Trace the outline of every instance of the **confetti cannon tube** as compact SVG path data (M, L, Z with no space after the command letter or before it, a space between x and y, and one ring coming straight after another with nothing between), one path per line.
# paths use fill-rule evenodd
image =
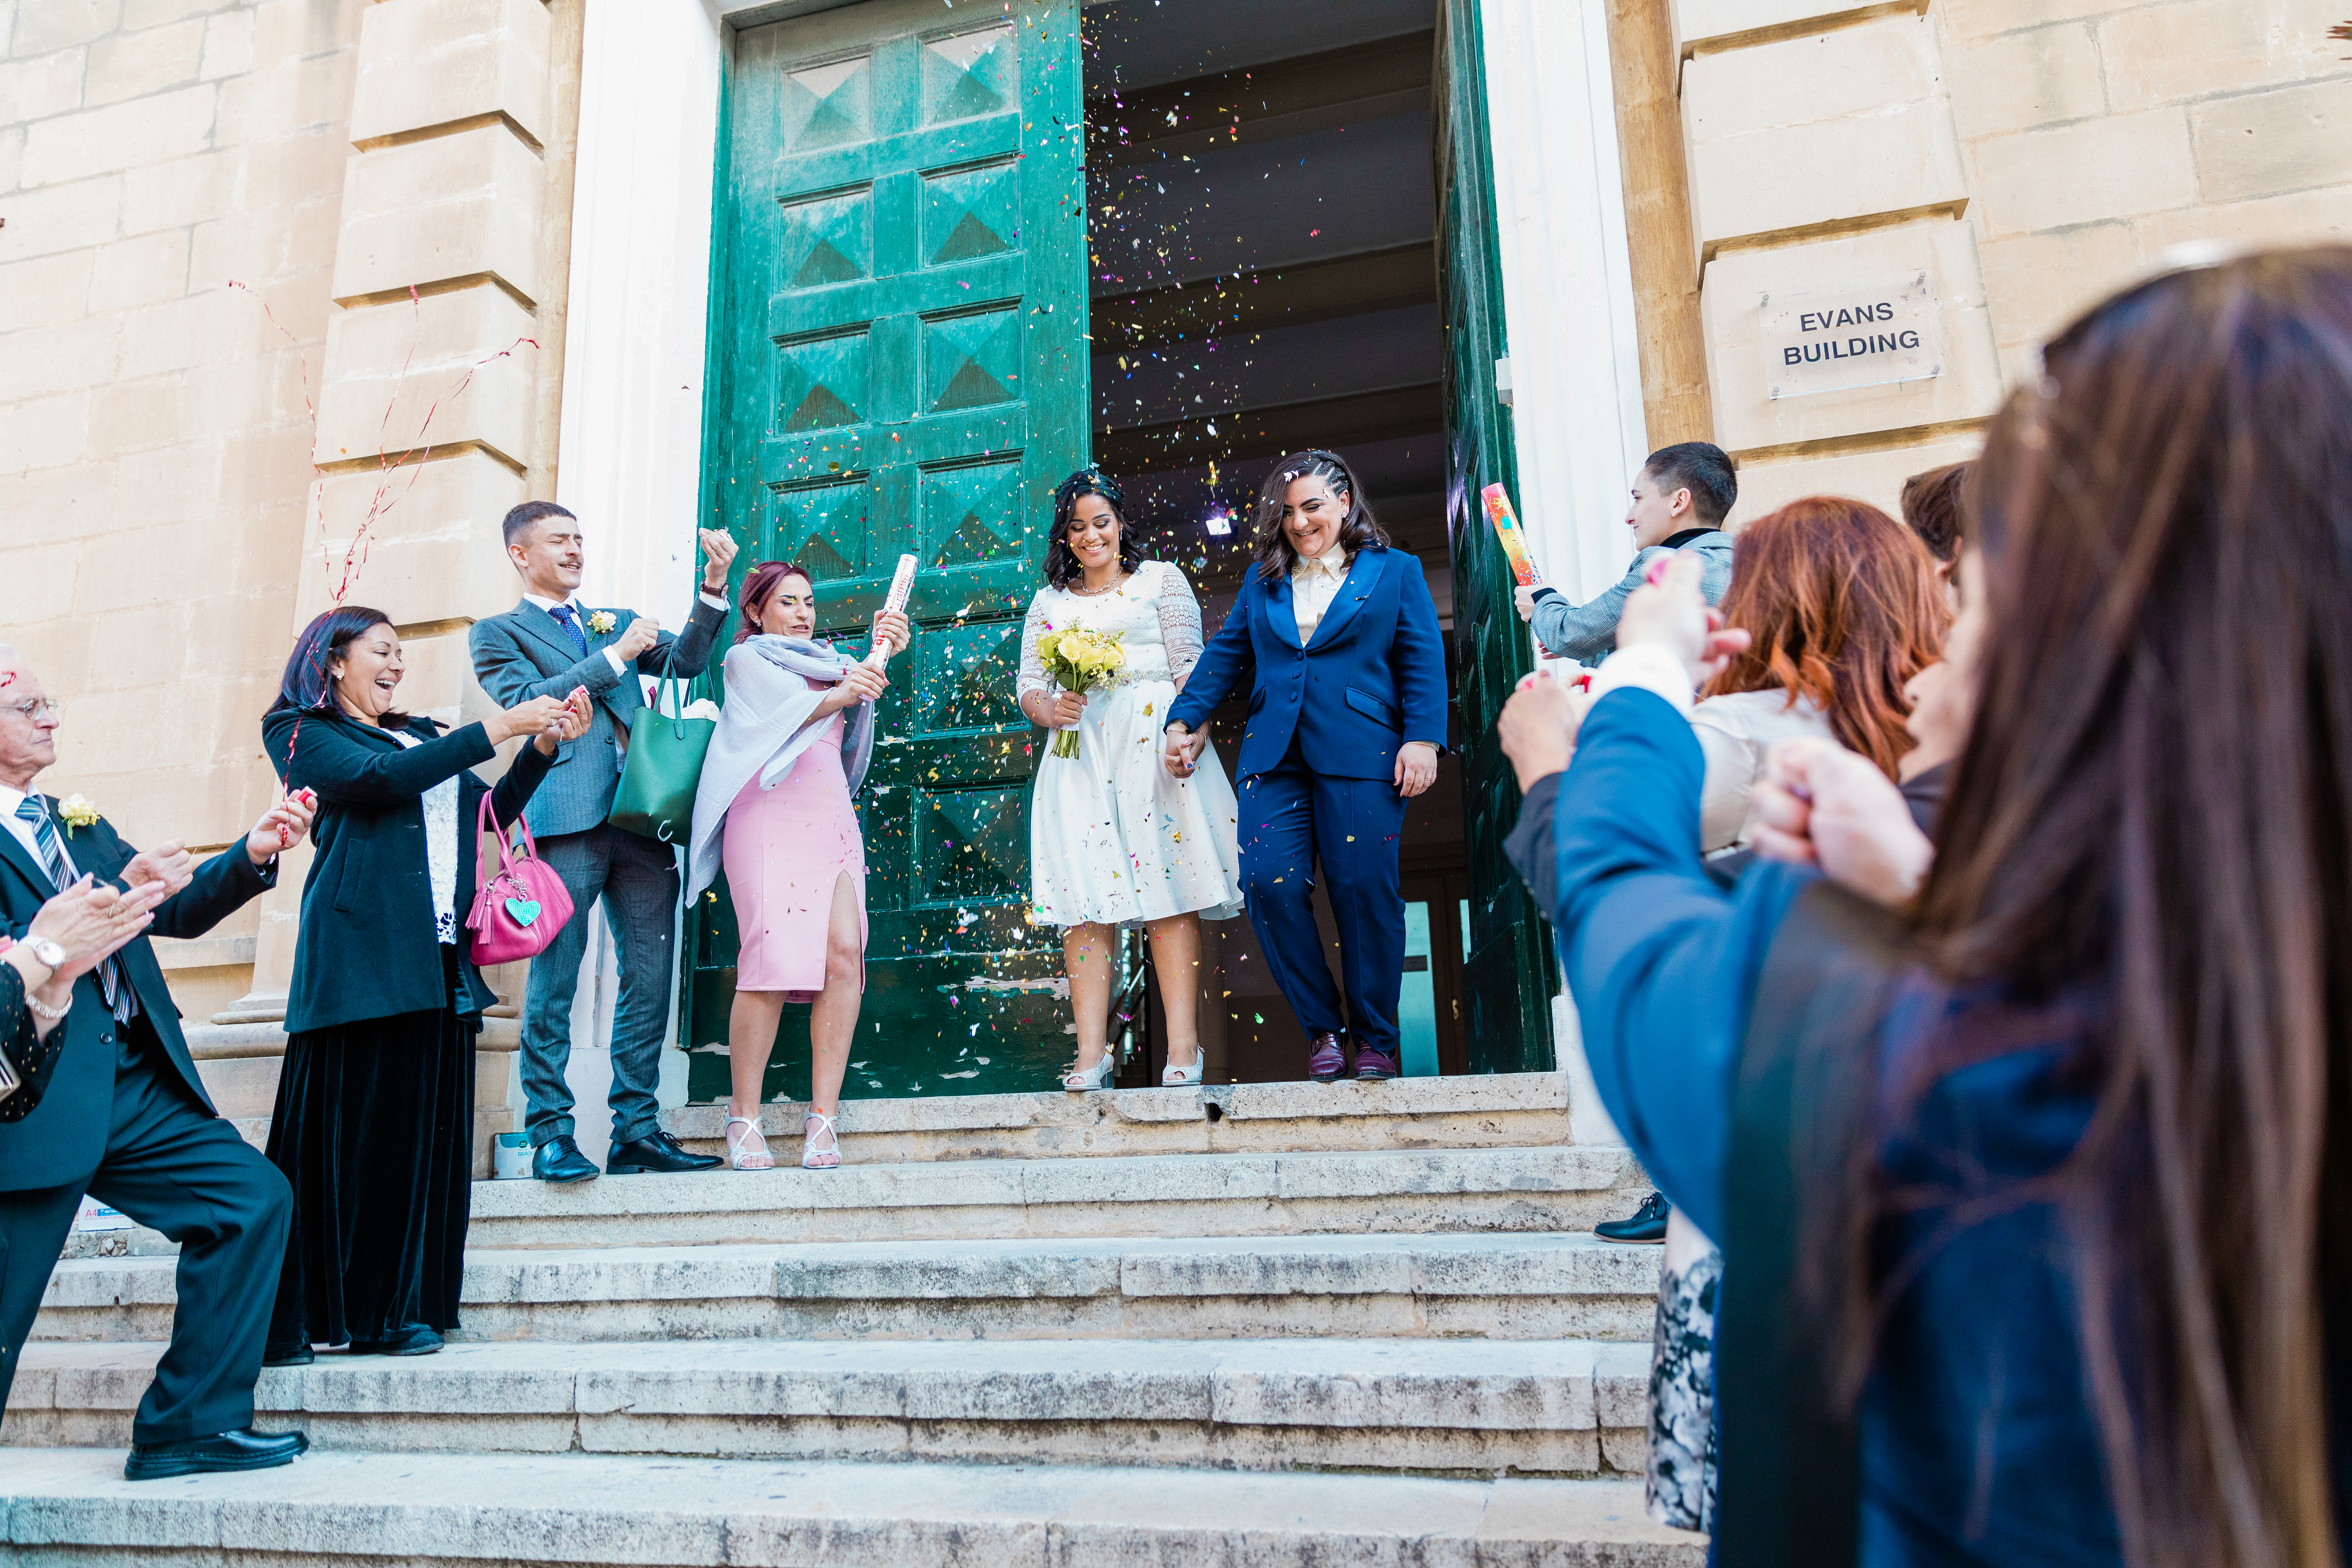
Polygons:
M884 611L903 613L909 600L912 584L918 566L918 556L907 552L898 558L890 587L886 597ZM877 639L870 648L865 662L869 666L879 668L887 661L883 644Z
M1481 495L1486 513L1510 563L1517 584L1522 586L1530 585L1541 580L1541 575L1527 549L1523 533L1510 500L1503 486L1496 482L1484 487Z

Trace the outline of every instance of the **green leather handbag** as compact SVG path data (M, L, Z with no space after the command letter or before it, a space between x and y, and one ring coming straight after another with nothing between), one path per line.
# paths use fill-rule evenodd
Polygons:
M614 826L661 842L682 846L689 839L698 778L717 725L713 720L685 718L683 692L677 676L666 674L656 688L656 703L651 710L642 710L632 730L624 770L607 821Z

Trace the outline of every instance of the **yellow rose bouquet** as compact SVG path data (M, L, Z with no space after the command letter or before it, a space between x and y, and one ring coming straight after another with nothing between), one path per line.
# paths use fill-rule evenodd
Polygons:
M1128 661L1121 643L1122 634L1107 634L1081 627L1047 632L1039 639L1038 655L1049 677L1064 689L1082 693L1109 686ZM1080 735L1076 727L1058 730L1052 744L1053 756L1076 759L1080 753Z

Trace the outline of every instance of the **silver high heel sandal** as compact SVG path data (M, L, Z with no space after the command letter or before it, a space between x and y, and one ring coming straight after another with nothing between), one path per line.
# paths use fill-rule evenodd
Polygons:
M1110 1087L1110 1080L1115 1068L1114 1058L1107 1048L1101 1060L1092 1068L1074 1068L1061 1079L1061 1085L1066 1091L1078 1092L1105 1089Z
M1196 1041L1192 1063L1183 1067L1169 1064L1163 1068L1162 1085L1166 1087L1197 1087L1202 1082L1203 1058Z

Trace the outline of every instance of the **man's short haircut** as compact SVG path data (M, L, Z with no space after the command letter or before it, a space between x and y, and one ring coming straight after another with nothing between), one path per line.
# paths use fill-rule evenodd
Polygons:
M1738 487L1735 470L1727 455L1720 447L1701 441L1672 445L1652 453L1642 469L1665 492L1687 488L1692 493L1693 511L1700 522L1711 528L1719 527L1736 501Z
M1900 504L1904 520L1939 563L1950 563L1955 561L1964 539L1960 498L1971 464L1962 462L1936 468L1910 477L1902 489Z
M502 531L504 544L509 548L525 541L531 527L549 517L572 519L575 515L553 501L533 500L515 506L503 517Z

